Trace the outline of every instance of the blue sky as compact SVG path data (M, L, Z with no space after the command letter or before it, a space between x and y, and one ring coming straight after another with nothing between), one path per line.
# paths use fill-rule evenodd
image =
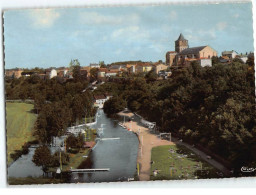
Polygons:
M182 32L186 39L188 39L190 47L209 45L217 51L219 55L225 50L234 50L240 53L254 51L253 44L252 11L251 3L231 3L227 4L173 5L120 7L47 9L16 10L6 11L4 15L5 68L11 68L20 67L24 68L43 67L53 67L68 66L71 59L78 59L83 67L93 63L103 61L107 64L111 62L133 60L152 61L165 60L166 51L174 51L174 42Z

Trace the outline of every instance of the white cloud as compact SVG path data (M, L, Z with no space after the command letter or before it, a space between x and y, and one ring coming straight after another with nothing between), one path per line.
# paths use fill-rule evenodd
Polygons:
M240 15L238 13L236 14L233 15L234 18L238 18Z
M60 13L53 9L34 9L36 10L31 10L29 13L29 15L32 21L34 26L40 28L48 28L52 26L56 20L60 17Z
M117 29L119 30L115 30L112 34L112 37L115 38L129 34L138 33L139 31L139 27L137 26L128 26L128 27Z
M135 40L142 40L149 39L150 35L151 34L147 31L143 29L142 29L138 26L128 26L124 28L120 28L112 32L111 37L112 39L116 39L126 37L128 41Z
M218 30L223 30L227 27L227 23L225 22L219 22L219 24L218 22L216 26Z
M172 21L173 20L177 18L177 13L175 11L171 11L170 15L169 15Z
M206 42L210 40L208 39L215 39L216 37L216 33L215 29L211 28L213 29L205 30L200 29L196 30L188 30L190 29L185 30L185 34L186 34L185 38L189 40L193 40L195 42Z
M116 17L116 16L109 15L105 15L97 12L84 12L80 13L80 18L81 22L86 24L93 25L114 25L126 23L128 24L130 23L135 24L139 22L139 16L136 14L125 15Z

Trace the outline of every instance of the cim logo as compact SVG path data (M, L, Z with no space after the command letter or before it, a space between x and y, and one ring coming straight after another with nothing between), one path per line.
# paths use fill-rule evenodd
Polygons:
M242 167L241 170L243 172L254 172L256 169L256 168Z

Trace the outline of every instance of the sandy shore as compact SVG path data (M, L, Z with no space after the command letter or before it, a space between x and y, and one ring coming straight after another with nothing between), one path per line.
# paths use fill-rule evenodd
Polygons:
M151 168L151 163L150 165L151 159L151 151L153 147L164 145L173 145L174 143L170 141L164 140L162 140L155 135L150 133L149 129L144 127L134 120L133 120L129 122L125 122L125 126L127 127L138 135L140 143L139 146L138 151L137 162L141 164L141 167L139 177L140 181L146 181L150 180ZM133 113L129 112L120 112L119 115L122 116L133 117L134 115Z

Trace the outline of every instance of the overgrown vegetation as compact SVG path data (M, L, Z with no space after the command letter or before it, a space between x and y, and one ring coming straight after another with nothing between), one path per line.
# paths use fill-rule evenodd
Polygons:
M153 82L142 77L134 77L118 82L108 83L104 90L104 85L97 90L110 92L116 95L106 103L103 110L108 114L112 114L119 111L121 105L125 104L132 111L137 112L149 121L154 121L160 129L160 131L169 132L187 141L198 145L220 156L231 163L236 175L239 175L242 166L256 167L256 141L255 100L254 67L249 59L247 64L235 61L230 64L221 64L216 61L212 67L201 67L196 63L192 63L191 67L174 70L170 79L166 80ZM106 105L111 104L111 106Z
M63 82L55 78L51 79L41 79L37 74L26 78L22 77L18 79L6 80L6 95L7 99L30 99L34 100L34 111L38 116L35 125L35 135L41 143L50 143L52 136L59 136L64 134L67 127L77 124L85 118L94 116L96 111L93 105L93 98L91 92L88 90L81 92L88 87L88 82L81 76L79 62L73 60L71 63L74 79Z

